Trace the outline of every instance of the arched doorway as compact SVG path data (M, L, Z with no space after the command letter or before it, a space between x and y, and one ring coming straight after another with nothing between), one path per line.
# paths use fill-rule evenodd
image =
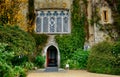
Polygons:
M50 46L49 48L48 46L47 53L47 67L57 67L58 65L58 52L55 46Z

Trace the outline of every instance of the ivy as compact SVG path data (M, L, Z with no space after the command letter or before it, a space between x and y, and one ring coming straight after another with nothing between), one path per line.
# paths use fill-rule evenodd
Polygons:
M21 15L19 14L18 13L20 9L20 5L26 2L19 0L20 1L16 0L0 0L0 22L2 25L9 24L13 24L11 25L16 24L19 22L20 22L21 18L20 20L18 15ZM16 16L17 14L17 18Z
M114 20L113 24L111 24L111 28L110 26L108 32L110 37L113 38L113 37L115 38L112 40L118 41L120 36L119 37L120 33L120 2L119 4L120 0L106 0L106 1L109 5L110 9L111 7L112 12L112 16ZM114 35L110 35L113 34L109 32L110 30L114 29L115 29L118 35L117 37L114 37ZM109 25L108 23L107 25Z
M81 0L74 0L73 3L72 8L73 6L73 10L71 12L73 13L71 14L72 16L71 22L72 20L71 34L67 35L59 36L61 35L56 36L56 41L58 44L60 50L61 56L61 64L64 64L65 61L69 59L71 59L72 55L77 49L82 48L83 48L85 40L85 34L84 30L85 22L86 18L84 12L81 12L79 1Z
M27 26L28 32L33 32L34 30L34 26L33 28L35 20L34 5L34 0L28 0L28 28Z

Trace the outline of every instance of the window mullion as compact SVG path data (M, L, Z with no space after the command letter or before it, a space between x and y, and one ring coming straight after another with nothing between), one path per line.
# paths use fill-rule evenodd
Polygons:
M57 33L57 22L56 24L57 20L57 17L55 15L55 33Z
M41 17L41 32L43 32L43 17Z
M61 23L62 27L62 33L64 33L63 30L63 26L64 22L63 24L63 18L65 17L61 16L62 22L61 20L62 25Z
M42 10L37 12L41 15L39 16L38 16L41 20L40 19L41 24L40 22L41 26L38 28L41 28L39 33L51 33L49 34L59 33L63 34L66 33L70 33L71 32L70 15L69 14L71 13L66 10L44 10L46 11ZM52 24L51 18L52 17L53 17L52 20L53 18L53 22ZM67 17L67 20L69 21L67 21L63 18ZM39 25L39 23L35 22L38 23L36 24L36 28L37 28L37 24ZM46 17L45 19L43 18ZM107 19L107 16L106 17ZM52 28L51 26L52 25Z

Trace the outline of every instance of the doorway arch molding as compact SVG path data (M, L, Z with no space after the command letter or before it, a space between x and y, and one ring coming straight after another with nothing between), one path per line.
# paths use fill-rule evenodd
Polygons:
M47 67L47 51L49 47L54 46L57 50L57 64L59 68L60 66L60 52L58 47L57 44L53 43L49 44L44 48L44 50L43 56L45 56L45 67Z

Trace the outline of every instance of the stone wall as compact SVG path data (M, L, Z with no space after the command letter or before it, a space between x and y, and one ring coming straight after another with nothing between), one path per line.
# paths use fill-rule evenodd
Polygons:
M35 0L35 4L34 2L35 8L36 10L48 8L53 8L53 9L57 8L61 8L65 9L63 8L70 9L71 8L72 0Z
M109 25L113 23L112 13L111 9L108 4L105 0L88 0L88 7L87 11L88 15L89 29L89 41L88 39L89 43L90 47L91 46L95 44L96 43L100 42L104 40L111 40L111 38L107 32L108 31L102 30L101 31L101 27L105 27L104 28L108 26L106 25ZM106 13L107 17L107 21L104 21L104 18L103 11L107 11L107 15ZM89 22L90 20L94 21L94 24L91 24L91 22Z
M52 10L56 9L54 10L59 9L57 10L62 9L66 9L70 10L71 9L72 1L73 0L35 0L34 4L35 6L35 11L38 11L42 9L54 9ZM45 46L46 47L44 47L42 52L43 56L46 56L45 65L46 68L47 66L47 51L48 53L47 49L51 46L52 46L56 47L58 55L57 58L57 64L59 68L60 66L60 52L58 47L57 42L56 42L54 37L56 36L54 35L50 35L49 33L49 37Z
M88 41L90 46L94 45L94 44L107 39L108 41L108 39L111 40L110 36L105 31L101 31L100 28L100 24L103 25L108 24L112 24L113 22L112 13L111 9L105 0L86 0L88 1L87 8L87 13L88 17L87 15L88 23L89 26L88 27L89 32L87 33L89 33L89 37L86 41L88 44ZM35 0L34 6L35 4L35 10L46 9L72 9L72 1L74 0ZM103 13L102 15L103 10L108 10L108 21L106 22L104 22L103 17ZM91 24L91 20L95 21L93 20L96 18L94 14L96 13L92 13L96 10L97 12L96 14L99 19L99 21L97 23ZM86 9L82 7L82 5L79 5L84 9ZM81 2L83 0L79 1Z
M18 24L20 27L21 28L26 31L27 31L28 21L27 14L28 16L28 0L23 0L23 1L20 6L20 10L17 15L18 16L20 17L20 20Z

